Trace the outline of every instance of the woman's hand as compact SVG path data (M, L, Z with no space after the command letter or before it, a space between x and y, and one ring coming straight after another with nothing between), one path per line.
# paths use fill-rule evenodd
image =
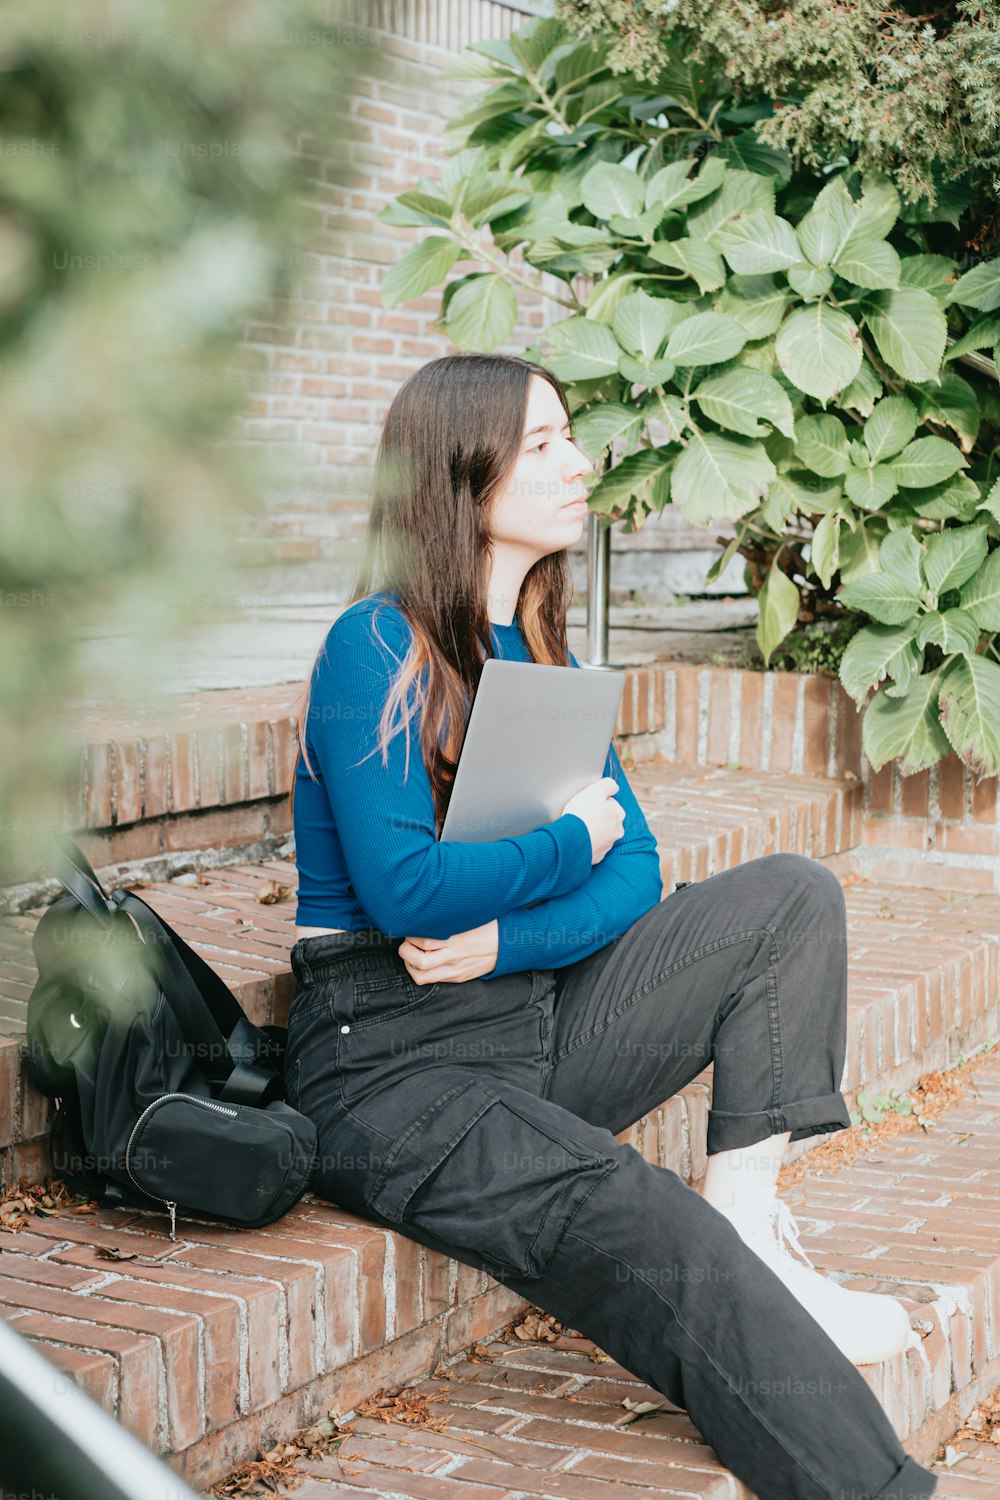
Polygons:
M397 950L413 980L420 986L439 982L457 983L476 978L491 971L496 965L498 953L498 918L482 926L442 939L407 937Z
M583 820L591 837L592 849L592 866L600 863L616 841L624 835L625 811L614 795L619 789L618 781L610 777L603 777L589 784L568 801L563 810L563 815L571 813Z

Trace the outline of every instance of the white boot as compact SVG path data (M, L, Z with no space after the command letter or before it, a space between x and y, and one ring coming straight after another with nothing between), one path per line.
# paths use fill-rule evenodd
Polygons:
M816 1270L799 1244L797 1223L786 1203L775 1197L769 1201L756 1192L738 1192L733 1206L717 1210L727 1218L747 1245L764 1261L853 1364L863 1365L889 1359L906 1347L912 1335L907 1309L889 1295L860 1292L845 1288ZM795 1259L786 1245L786 1240L800 1259Z

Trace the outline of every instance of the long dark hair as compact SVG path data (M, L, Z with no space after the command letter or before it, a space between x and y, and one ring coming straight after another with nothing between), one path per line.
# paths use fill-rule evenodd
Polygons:
M358 577L348 604L391 588L412 631L412 644L392 684L379 725L379 747L386 765L388 742L397 731L407 729L407 775L410 719L421 709L421 751L431 785L438 833L444 820L457 763L484 661L493 656L487 603L488 507L505 483L520 453L532 375L547 379L570 417L564 390L552 372L522 358L501 354L454 354L430 361L407 379L389 405L375 462L374 491ZM515 615L534 662L570 666L565 621L574 590L566 549L539 558L523 579ZM313 777L305 742L311 675L298 716L298 747L290 792L293 806L295 777L300 756ZM401 721L389 728L398 706Z

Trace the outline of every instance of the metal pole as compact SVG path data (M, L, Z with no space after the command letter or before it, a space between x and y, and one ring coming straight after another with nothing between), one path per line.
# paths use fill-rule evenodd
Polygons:
M612 665L609 661L609 603L611 526L606 524L602 528L600 515L591 512L588 517L587 584L586 620L587 624L587 649L586 666L593 668L611 669Z

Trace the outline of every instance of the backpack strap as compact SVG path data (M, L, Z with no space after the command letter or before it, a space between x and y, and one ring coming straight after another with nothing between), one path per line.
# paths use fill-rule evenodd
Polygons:
M44 850L44 863L71 895L104 927L111 926L115 905L103 888L86 856L76 843L66 834L52 834Z
M280 1054L276 1040L251 1022L228 987L209 965L175 933L157 913L132 892L116 891L115 904L135 920L145 941L157 953L160 978L169 982L170 1002L177 1012L186 1040L204 1050L207 1057L227 1057L232 1065L219 1097L223 1100L262 1107L273 1098L283 1098L283 1080L267 1059L276 1060Z

